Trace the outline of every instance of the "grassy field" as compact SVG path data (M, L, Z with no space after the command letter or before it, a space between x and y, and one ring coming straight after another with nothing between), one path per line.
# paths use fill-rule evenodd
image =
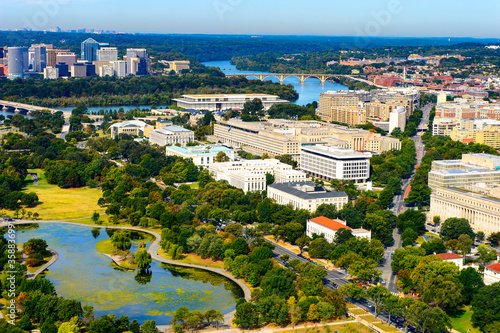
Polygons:
M61 189L56 185L51 185L47 183L43 170L37 169L27 171L38 173L39 177L38 187L33 184L32 180L28 180L28 184L25 188L25 191L34 192L38 195L40 203L36 207L24 209L33 213L37 212L39 215L39 219L48 220L60 220L81 218L86 217L90 217L96 211L99 213L104 213L105 209L97 205L97 201L103 195L99 188L90 189L92 188ZM7 211L7 215L12 215L13 211Z
M126 256L128 253L128 251L120 251L114 248L112 244L111 239L106 239L101 241L96 244L96 250L104 254L109 255L113 255ZM133 264L131 264L126 260L122 262L119 266L128 269L138 269L137 265Z
M183 263L193 264L195 265L211 267L218 268L223 268L223 262L221 261L214 261L211 259L202 259L201 257L194 254L184 254L181 259L175 260L176 261ZM160 248L158 252L158 255L167 259L172 260L171 257Z
M362 309L355 307L357 308L350 308L349 311L350 311L354 314L359 315L363 315L368 313Z
M480 330L472 327L471 319L472 315L472 311L471 311L469 306L467 306L462 309L459 314L450 314L450 316L453 328L454 329L462 333L468 333L466 332L475 333L480 333Z
M392 333L393 332L400 332L399 330L392 326L390 326L386 323L377 323L373 325L381 329L386 332Z
M355 323L332 325L328 325L329 330L325 330L325 325L320 323L314 324L310 323L310 327L304 328L300 328L284 330L276 330L272 333L307 333L311 332L318 333L330 333L335 331L342 332L372 333L372 331L367 327L359 323Z

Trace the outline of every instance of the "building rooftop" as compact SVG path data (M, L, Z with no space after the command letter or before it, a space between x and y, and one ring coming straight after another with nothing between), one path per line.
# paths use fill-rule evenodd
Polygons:
M497 264L494 264L486 266L486 268L488 268L495 271L500 272L500 263L495 263Z
M305 182L299 182L281 183L268 185L268 188L272 188L277 190L282 191L305 200L311 200L323 198L334 198L347 197L347 193L340 191L336 191L328 192L322 187L316 187L314 182L307 181Z
M256 93L254 94L189 94L183 95L183 97L204 98L227 98L248 97L276 97L278 96L267 94Z
M454 253L441 253L434 256L439 257L443 260L459 259L463 258L463 257Z
M120 128L127 127L145 127L149 125L145 123L145 122L137 120L130 120L132 121L128 121L116 123L110 126L112 127L116 127Z
M166 126L160 129L154 130L154 132L159 133L165 135L171 135L175 133L184 132L193 132L191 131L179 126Z
M333 145L315 145L313 146L302 146L301 149L307 151L314 152L330 156L335 158L344 159L354 158L358 159L360 158L364 158L368 159L372 157L372 153L364 153L344 148L340 148Z
M321 216L309 220L309 221L314 222L332 230L338 230L343 228L346 229L352 230L352 228L348 227L343 220L337 220L339 219L334 220L327 218L323 216Z
M184 147L180 147L173 145L171 146L167 146L166 148L185 154L207 154L216 155L219 151L228 152L232 151L232 149L225 146L219 145L208 145L196 146Z

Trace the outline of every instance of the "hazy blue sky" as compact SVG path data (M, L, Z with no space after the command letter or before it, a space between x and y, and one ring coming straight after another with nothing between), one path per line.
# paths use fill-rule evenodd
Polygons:
M474 37L500 37L500 21L497 16L500 9L500 0L465 1L461 0L271 0L72 0L0 0L0 29L12 29L26 27L40 30L54 28L59 25L62 29L87 28L135 32L226 34L253 34L333 35L352 36L358 35L379 36Z

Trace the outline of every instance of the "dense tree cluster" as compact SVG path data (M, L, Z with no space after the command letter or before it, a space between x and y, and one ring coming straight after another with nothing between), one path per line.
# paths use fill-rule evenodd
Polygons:
M180 76L134 77L121 78L113 77L97 77L60 79L54 80L32 79L0 80L1 99L50 107L65 106L73 106L140 105L170 105L172 98L178 97L182 94L193 93L264 93L276 95L283 99L292 101L298 99L298 94L291 85L282 85L268 81L251 80L241 77L226 78L222 72L214 70L207 74L187 74Z

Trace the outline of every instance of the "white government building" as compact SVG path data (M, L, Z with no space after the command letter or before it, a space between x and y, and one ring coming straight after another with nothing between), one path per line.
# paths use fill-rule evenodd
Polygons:
M324 187L317 187L314 182L307 181L309 182L296 182L278 183L269 185L267 189L267 197L275 200L277 204L286 205L291 204L296 209L305 209L311 212L315 212L320 204L325 204L334 205L339 211L346 204L348 203L348 197L345 192L337 191L327 192Z
M322 216L307 220L306 235L312 238L314 234L323 235L326 240L331 243L334 241L335 235L338 230L343 229L348 229L352 231L353 236L371 239L371 231L363 229L353 229L347 226L346 222L338 219L334 220Z
M198 166L208 167L210 165L217 162L215 160L218 153L223 152L229 159L229 161L235 161L235 153L233 149L226 147L222 145L206 145L186 147L181 147L173 145L165 148L167 156L178 156L187 159L192 159L193 163Z
M492 264L485 267L484 272L484 281L485 285L490 285L494 283L500 282L500 263L495 263L497 264Z
M293 170L292 166L281 162L276 159L267 159L265 160L249 160L215 163L209 165L209 171L216 180L226 180L231 185L241 189L245 192L253 192L266 190L266 173L273 174L276 183L305 181L307 176L304 172Z
M302 146L300 156L300 168L310 175L329 181L334 179L351 180L357 183L364 183L370 177L370 159L373 155L367 152L363 153L349 149L339 148L329 145L315 145L311 146Z
M162 146L172 145L179 144L182 146L186 146L187 143L194 141L194 132L179 126L166 126L159 129L150 131L149 136L150 142Z
M288 100L282 100L277 96L265 94L200 94L198 95L185 95L181 98L173 99L173 101L177 102L177 106L186 109L214 111L234 109L237 110L243 109L246 102L256 99L261 99L264 109L267 110L273 105L281 103L288 103Z

